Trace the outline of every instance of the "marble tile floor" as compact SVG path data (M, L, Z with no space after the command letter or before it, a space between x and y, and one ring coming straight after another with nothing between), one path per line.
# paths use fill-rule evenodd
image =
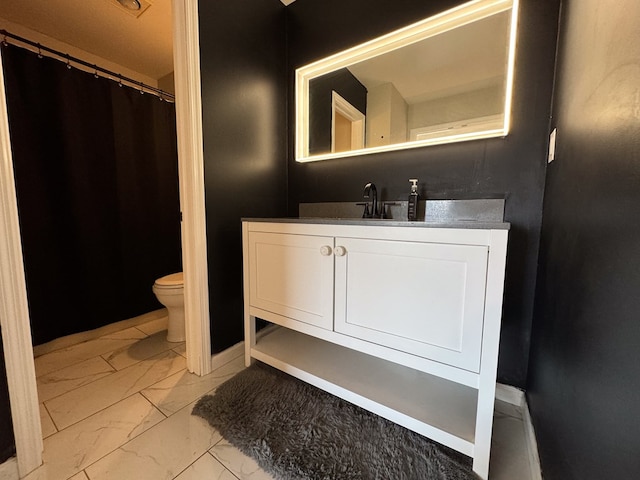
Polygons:
M166 316L149 322L41 355L35 359L44 442L44 464L25 478L29 480L199 480L272 479L257 464L228 443L201 419L190 414L193 406L202 395L213 392L217 386L244 368L242 356L238 357L206 376L200 377L186 372L185 345L166 342ZM518 407L497 400L490 479L495 480L529 480L531 476L526 449L523 417Z

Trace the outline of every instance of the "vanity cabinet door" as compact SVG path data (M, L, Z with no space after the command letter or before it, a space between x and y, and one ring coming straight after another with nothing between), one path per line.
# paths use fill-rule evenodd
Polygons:
M342 255L336 255L336 287L335 330L341 333L475 372L479 372L484 310L484 304L488 251L486 246L463 245L343 238L336 238L336 248Z
M334 262L333 251L334 241L333 237L282 234L259 232L250 232L249 237L249 258L250 278L249 293L251 306L286 317L327 329L333 329L333 292Z

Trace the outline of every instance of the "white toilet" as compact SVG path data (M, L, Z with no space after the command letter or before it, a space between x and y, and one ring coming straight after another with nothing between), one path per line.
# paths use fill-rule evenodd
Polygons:
M183 272L178 272L158 278L155 282L152 289L159 302L167 308L168 312L168 325L167 342L180 342L185 341L184 291Z

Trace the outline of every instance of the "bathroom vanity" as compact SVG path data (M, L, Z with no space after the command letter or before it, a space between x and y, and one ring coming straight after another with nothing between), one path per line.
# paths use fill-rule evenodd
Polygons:
M473 458L473 468L483 479L488 477L506 253L509 224L501 222L460 222L440 223L347 219L244 219L243 226L245 337L246 365L257 359ZM256 336L256 317L277 325Z

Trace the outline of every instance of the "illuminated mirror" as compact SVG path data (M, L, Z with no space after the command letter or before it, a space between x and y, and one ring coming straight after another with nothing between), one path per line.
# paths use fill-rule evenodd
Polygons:
M371 153L485 138L506 136L509 130L517 16L517 0L475 0L296 70L296 161L303 162L339 158Z

